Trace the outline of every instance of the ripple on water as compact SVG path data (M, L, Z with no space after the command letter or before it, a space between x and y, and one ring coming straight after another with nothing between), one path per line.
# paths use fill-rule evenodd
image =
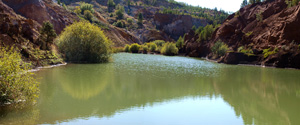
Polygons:
M137 55L133 56L130 54L124 53L114 54L114 66L118 69L122 69L122 71L127 71L127 73L132 74L144 72L149 72L151 73L146 75L165 74L169 76L178 76L191 75L200 77L203 76L209 76L214 77L218 74L218 70L220 65L215 63L206 61L199 59L183 57L172 57L159 55L155 55L135 54Z

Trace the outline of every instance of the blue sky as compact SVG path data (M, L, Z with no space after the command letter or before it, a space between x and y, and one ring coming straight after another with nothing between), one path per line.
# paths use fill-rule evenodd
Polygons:
M235 12L240 9L240 6L243 0L175 0L175 1L188 3L188 4L196 6L200 5L198 6L209 8L213 8L218 7L216 8L220 9L230 12Z

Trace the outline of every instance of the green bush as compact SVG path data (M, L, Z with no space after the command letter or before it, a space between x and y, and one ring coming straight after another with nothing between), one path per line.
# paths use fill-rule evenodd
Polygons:
M242 46L238 48L238 52L243 53L249 56L252 55L254 55L252 49L248 48L245 48Z
M26 104L31 104L35 103L37 98L38 98L39 92L39 83L33 78L33 74L32 72L28 72L29 68L29 64L24 63L21 58L21 56L18 52L13 49L15 48L8 49L4 48L0 48L0 101L0 105L7 103L16 103L24 101L26 101Z
M269 49L265 49L263 50L264 58L270 57L269 56L277 53L278 52L278 48L274 48L271 52L271 48L267 48Z
M133 19L131 18L127 18L127 22L130 24L134 23L133 22Z
M228 45L226 45L226 44L219 40L220 41L218 41L211 47L211 51L215 54L217 54L219 56L224 56L228 50Z
M126 44L124 48L125 53L126 52L130 52L130 45Z
M82 13L84 13L84 11L88 10L92 13L94 13L93 5L92 4L84 3L84 2L80 4L80 8Z
M175 43L174 43L169 42L165 43L161 50L161 52L162 54L172 56L178 54L178 48L177 48Z
M115 12L116 16L117 14L117 19L123 19L125 10L123 6L119 5L118 4L117 9Z
M122 21L119 20L116 22L112 24L117 27L124 28L125 27L125 23Z
M260 12L256 14L256 19L258 22L262 22L263 18L262 12Z
M46 21L47 22L44 22L42 27L40 31L40 36L39 38L47 43L52 43L55 38L57 35L54 29L52 24L50 22Z
M94 63L105 62L109 61L111 50L111 42L104 34L102 30L98 27L86 21L81 21L83 22L77 22L65 28L64 32L59 36L57 43L60 50L65 56L66 61L78 63Z
M149 42L149 47L151 52L152 52L156 51L157 47L157 45L155 43L151 42L150 44Z
M197 40L199 42L205 41L210 39L212 35L213 31L214 33L215 27L212 25L208 25L206 26L203 28L204 27L200 27L196 30L196 34L197 32L199 37Z
M140 13L138 15L138 24L141 25L143 24L143 15L144 14Z
M183 48L184 42L184 38L183 38L180 36L176 43L176 47L180 48L179 49Z
M130 46L130 51L133 53L138 53L138 52L141 47L139 44L135 43Z
M89 21L92 22L93 15L91 11L87 10L85 10L84 13L84 18Z
M143 45L142 47L143 53L147 53L149 48L148 47L147 45Z
M165 41L163 40L156 40L152 42L155 43L158 47L162 47L165 43Z

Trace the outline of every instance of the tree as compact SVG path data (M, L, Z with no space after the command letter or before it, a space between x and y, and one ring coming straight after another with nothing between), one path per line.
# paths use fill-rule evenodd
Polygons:
M74 12L77 14L81 14L81 10L79 6L76 6Z
M39 37L41 48L45 50L48 49L48 50L50 49L49 44L49 43L53 43L53 41L56 37L57 35L54 29L52 24L50 22L46 21L45 23L44 21L42 28L40 30L40 35Z
M176 43L167 42L167 44L166 42L161 50L161 53L165 55L172 56L176 55L177 53L178 55L178 49L175 44Z
M138 24L141 25L143 24L143 15L144 14L140 13L138 15Z
M92 22L93 15L91 11L87 10L85 10L84 13L84 18L89 21Z
M108 0L107 4L108 8L108 12L112 12L115 7L115 2L112 0Z
M102 30L98 27L86 21L81 21L83 22L77 22L65 28L64 32L60 35L58 40L57 42L59 49L64 55L66 61L78 63L95 63L108 62L111 55L111 46L112 42L105 36Z
M36 98L38 98L39 90L39 84L33 76L33 73L28 71L30 66L30 64L24 63L21 58L21 56L18 51L14 48L13 47L9 49L5 48L0 48L0 80L0 105L7 103L17 103L25 101L26 103L24 104L32 104L36 102Z
M247 0L243 0L242 5L241 3L241 8L246 7L244 6L248 5L248 1Z
M115 12L117 16L118 19L123 19L124 14L125 10L123 6L119 5L118 4L117 8L116 12Z
M57 0L57 4L61 5L61 1L59 0Z
M184 38L180 36L176 43L176 47L180 49L183 47L184 43Z
M80 8L83 15L85 11L88 10L92 13L94 13L93 5L92 4L84 3L84 2L80 4Z
M141 47L139 44L135 43L133 43L130 47L130 51L133 53L138 53L138 52Z
M249 0L249 3L252 4L256 3L256 0Z

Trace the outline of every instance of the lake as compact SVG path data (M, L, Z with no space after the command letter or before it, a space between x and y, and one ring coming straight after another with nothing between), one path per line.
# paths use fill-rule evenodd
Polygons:
M228 124L232 125L247 124L262 124L279 125L300 124L300 71L292 69L283 69L267 68L251 66L229 65L215 63L195 58L181 57L170 57L158 55L149 55L120 53L113 55L113 62L104 64L70 64L49 69L43 69L36 72L38 78L41 83L40 87L41 91L39 100L35 106L23 108L19 110L5 109L0 110L0 124L98 124L113 125L120 124L131 125L135 124L142 125L193 125L206 124L221 125Z

